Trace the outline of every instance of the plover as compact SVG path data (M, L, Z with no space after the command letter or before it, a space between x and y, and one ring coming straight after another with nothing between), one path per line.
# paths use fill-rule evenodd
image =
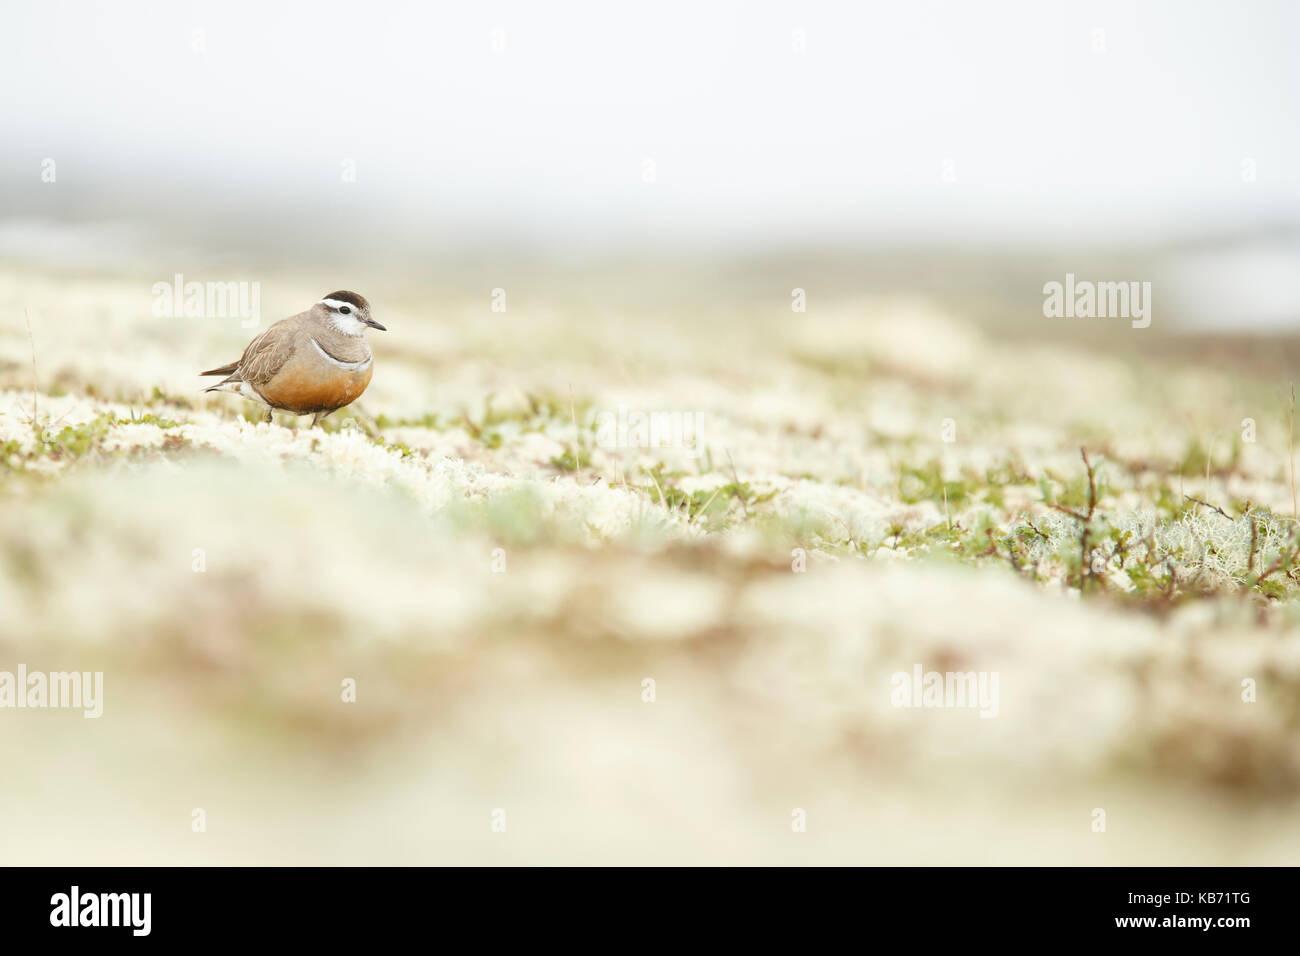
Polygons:
M387 327L371 319L369 303L362 296L346 290L329 294L308 310L275 323L251 341L238 361L199 374L204 375L224 375L228 377L204 391L226 390L269 406L266 420L270 422L273 408L299 415L313 414L312 428L324 417L356 400L367 388L373 373L373 355L363 335L367 326L385 331Z

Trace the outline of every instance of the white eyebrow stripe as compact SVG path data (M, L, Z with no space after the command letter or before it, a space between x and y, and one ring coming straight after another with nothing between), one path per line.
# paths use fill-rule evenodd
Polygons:
M373 361L373 354L363 361L355 362L344 362L337 359L332 356L319 345L313 337L310 341L321 356L334 366L347 371L359 371L364 369L370 365Z
M327 298L319 301L318 304L324 304L334 309L338 309L346 306L354 310L360 308L349 302Z

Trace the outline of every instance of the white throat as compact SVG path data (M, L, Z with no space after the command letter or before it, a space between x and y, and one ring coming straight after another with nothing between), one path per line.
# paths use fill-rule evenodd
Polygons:
M351 315L343 315L332 311L329 316L329 321L334 328L346 335L359 337L363 335L366 325Z

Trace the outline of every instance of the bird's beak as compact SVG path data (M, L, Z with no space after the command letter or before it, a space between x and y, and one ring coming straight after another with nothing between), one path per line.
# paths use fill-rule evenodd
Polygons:
M382 331L387 331L387 327L374 320L366 317L363 321L369 326Z

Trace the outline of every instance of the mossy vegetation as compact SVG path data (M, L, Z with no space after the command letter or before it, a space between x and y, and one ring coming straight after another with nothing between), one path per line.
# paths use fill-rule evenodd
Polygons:
M799 472L782 481L741 480L727 450L706 445L688 468L661 460L646 465L612 459L595 446L593 426L579 424L578 407L590 418L591 404L548 396L529 396L508 409L488 404L478 419L464 412L458 421L432 413L405 419L367 419L347 413L325 421L312 441L316 450L321 436L356 430L370 443L410 461L428 460L428 453L385 433L397 429L461 428L487 452L507 452L529 433L545 435L563 448L547 462L557 477L629 491L666 517L710 534L751 528L774 547L794 546L870 561L887 553L892 560L936 560L1003 569L1035 584L1162 609L1190 599L1234 593L1264 601L1288 600L1300 590L1300 530L1295 521L1239 497L1221 504L1182 491L1188 478L1237 468L1240 452L1215 456L1196 443L1162 477L1150 467L1081 451L1078 467L1032 467L1013 451L986 465L947 468L939 457L899 459L895 467L893 508L921 509L906 520L883 520L864 526L830 509L791 503L789 481L816 483L813 473ZM186 455L196 450L180 432L188 416L179 403L156 408L103 411L78 424L31 423L31 441L9 438L0 448L0 460L8 474L104 458ZM459 520L481 520L491 535L506 540L530 539L547 524L537 497L524 497L472 509ZM169 434L162 440L131 442L130 427L151 426ZM1116 480L1130 495L1141 489L1140 505L1118 504ZM900 440L896 454L915 447ZM852 482L837 485L852 494Z

